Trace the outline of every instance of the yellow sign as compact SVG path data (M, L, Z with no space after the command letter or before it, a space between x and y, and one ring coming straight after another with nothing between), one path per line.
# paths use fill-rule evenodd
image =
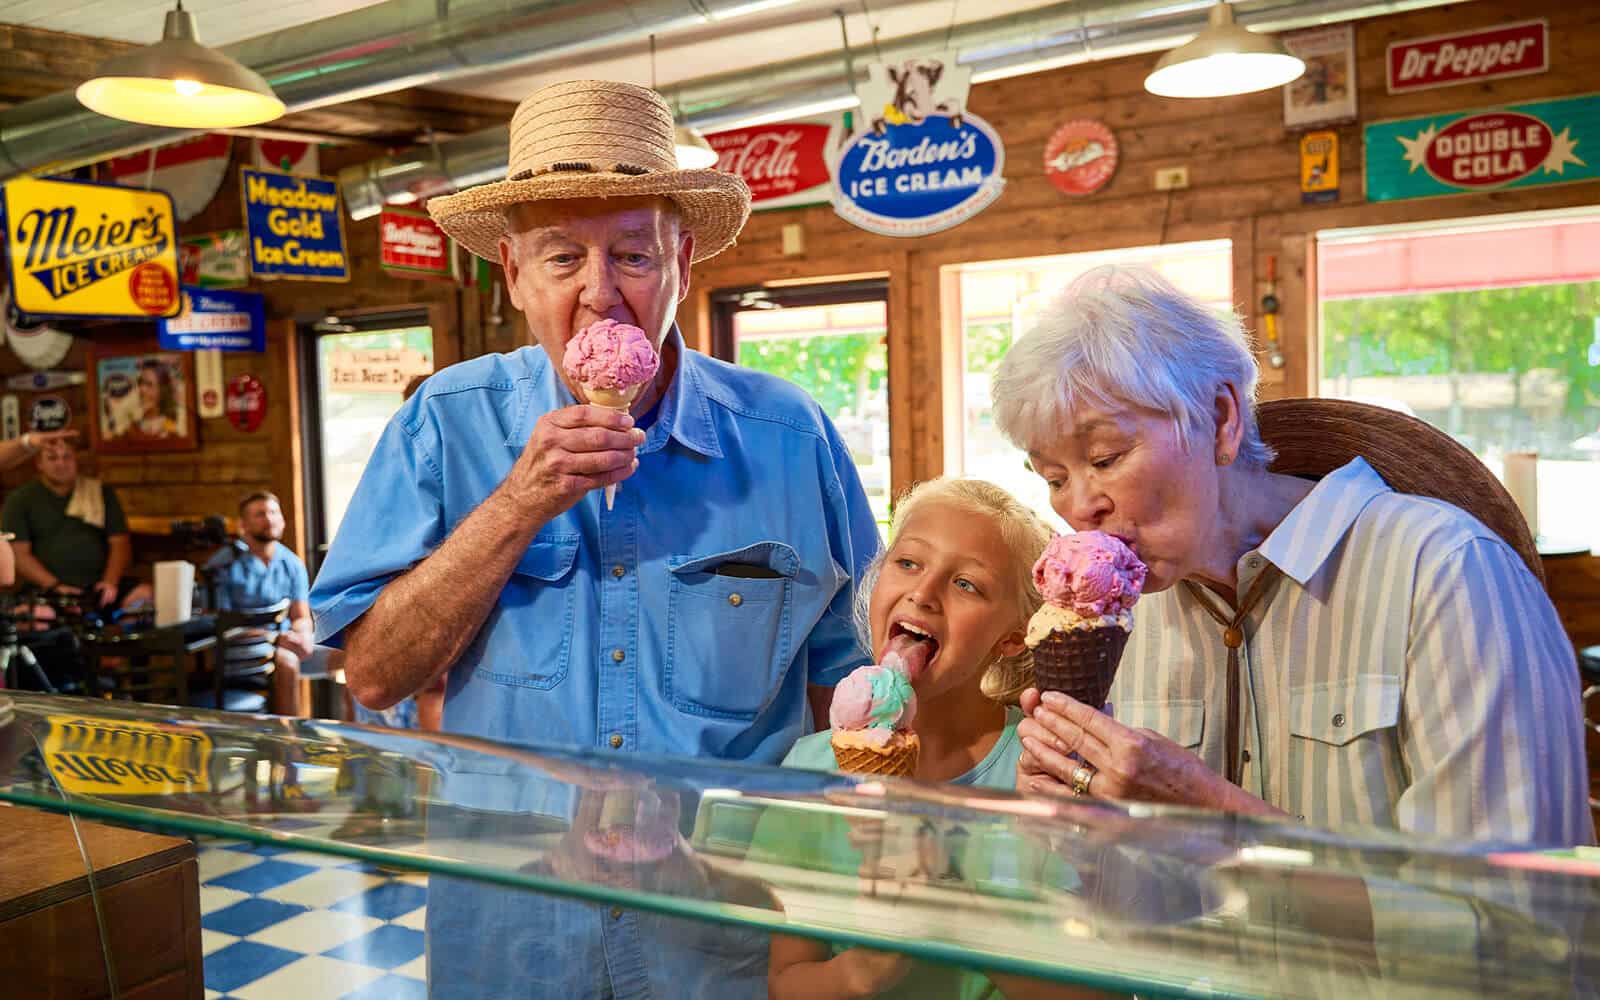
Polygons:
M46 767L64 791L75 794L107 796L184 794L210 791L208 767L213 749L210 737L201 730L172 725L117 720L75 715L51 715L43 749Z
M27 178L6 183L3 192L10 281L16 307L32 315L83 317L176 317L182 305L178 289L178 255L172 198L165 192L87 183Z
M1301 139L1300 146L1302 202L1310 204L1332 202L1338 199L1339 172L1338 135L1332 130L1306 133Z

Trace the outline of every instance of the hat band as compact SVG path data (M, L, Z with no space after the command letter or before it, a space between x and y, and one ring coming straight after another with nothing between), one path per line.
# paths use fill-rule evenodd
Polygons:
M528 168L508 176L507 180L514 181L526 180L542 174L560 172L575 172L598 173L606 172L590 163L574 161L556 162L544 168ZM610 172L633 176L645 175L652 172L650 168L620 162L613 165Z

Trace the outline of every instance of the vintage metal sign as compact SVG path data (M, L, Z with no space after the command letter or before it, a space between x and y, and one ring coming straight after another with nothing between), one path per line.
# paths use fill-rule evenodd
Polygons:
M1513 105L1498 109L1372 123L1365 127L1365 175L1367 199L1378 201L1575 182L1600 178L1600 95L1578 97Z
M1114 173L1119 161L1119 147L1113 132L1101 121L1088 119L1079 119L1064 123L1054 133L1045 148L1044 159L1046 175L1054 186L1064 194L1079 196L1091 194L1105 186Z
M299 176L241 167L243 212L249 245L250 272L253 276L320 281L348 281L349 271L337 180L331 178Z
M874 64L869 67L869 81L859 92L862 108L856 131L837 157L833 203L837 214L860 228L887 236L914 237L943 231L967 221L998 199L1003 190L1004 148L1001 139L988 123L964 109L972 70L956 64L952 53L940 58L911 59L894 65Z
M264 352L266 348L265 313L264 297L258 293L185 287L183 291L184 309L179 316L159 322L159 343L162 348L181 350L209 350Z
M172 195L179 220L187 221L203 210L213 199L226 179L232 155L232 136L218 133L205 133L161 147L117 157L107 162L104 169L110 180L122 186L163 190Z
M842 119L789 122L735 129L706 135L707 141L719 157L717 169L736 174L745 180L752 192L752 210L759 211L827 203L831 196L831 177L828 165L828 151L837 147L842 136Z
M261 381L253 374L243 373L233 377L228 381L226 409L229 422L238 430L249 433L257 431L263 424L267 406L266 390Z
M380 245L381 267L388 272L430 278L452 279L451 255L453 251L452 241L426 212L410 209L385 207L380 214Z
M209 767L213 746L210 738L203 730L161 723L110 720L65 714L50 716L40 755L46 768L63 790L72 794L98 796L169 795L210 791Z
M1394 94L1545 72L1549 66L1548 24L1543 20L1532 20L1486 28L1394 42L1388 46L1386 59L1388 92Z
M1300 182L1302 202L1306 204L1318 204L1338 201L1340 171L1339 162L1338 134L1333 131L1318 131L1302 135L1300 142Z
M180 281L182 285L209 288L233 288L247 286L249 279L248 251L245 233L241 230L229 230L220 232L185 236L180 239Z
M6 183L3 193L10 281L16 307L31 316L148 318L174 315L179 309L176 239L173 202L165 192L136 190L112 185L25 178Z

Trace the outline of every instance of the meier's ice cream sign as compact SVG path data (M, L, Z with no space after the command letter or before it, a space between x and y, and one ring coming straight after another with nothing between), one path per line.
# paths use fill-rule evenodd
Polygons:
M1380 201L1600 179L1600 95L1512 105L1505 108L1374 123L1365 127L1365 175L1367 199Z
M942 231L966 221L994 202L1003 190L1004 145L989 124L964 109L970 73L949 59L912 59L896 65L873 64L869 69L869 82L860 90L861 108L852 136L835 159L833 204L838 215L860 228L887 236L913 237Z

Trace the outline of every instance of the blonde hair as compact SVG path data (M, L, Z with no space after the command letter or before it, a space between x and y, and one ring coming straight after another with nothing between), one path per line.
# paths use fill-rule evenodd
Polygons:
M1033 581L1032 567L1055 533L1033 511L1001 487L984 480L942 477L914 485L897 500L889 532L891 542L919 506L935 501L947 503L978 516L987 517L994 521L1013 563L1010 595L1018 612L1014 627L1022 630L1043 601ZM984 695L1004 704L1016 704L1022 691L1033 684L1032 652L1026 649L1016 655L998 658L988 665L980 682ZM871 644L870 601L889 550L885 547L869 565L857 589L853 616L859 643L869 656L875 654Z

